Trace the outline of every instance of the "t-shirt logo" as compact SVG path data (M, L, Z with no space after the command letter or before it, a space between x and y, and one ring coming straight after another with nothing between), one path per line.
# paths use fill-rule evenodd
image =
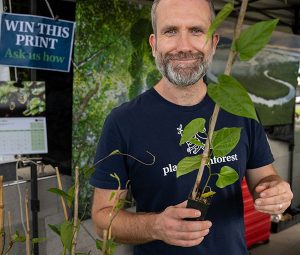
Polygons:
M199 146L194 144L190 142L186 142L187 148L187 152L190 154L194 154L194 155L198 154L200 150L204 151L204 146ZM201 133L198 133L193 137L197 140L203 144L205 144L207 137L202 136L205 134ZM181 123L177 129L177 133L181 136L182 136L183 130L183 126ZM206 132L206 129L204 128L203 132Z
M211 165L223 163L233 161L238 161L238 157L237 154L231 154L233 155L229 155L221 157L214 157L210 159L210 163ZM194 144L190 142L186 142L187 148L187 153L195 155L200 153L198 152L202 150L204 150L204 145L203 146L199 146ZM163 176L167 176L168 174L176 172L177 168L177 165L172 164L168 164L168 165L162 168L163 172ZM207 137L204 137L203 134L206 130L204 128L203 133L198 133L193 137L196 139L203 144L204 144L205 144ZM181 136L182 136L183 130L183 126L181 123L177 129L177 133Z

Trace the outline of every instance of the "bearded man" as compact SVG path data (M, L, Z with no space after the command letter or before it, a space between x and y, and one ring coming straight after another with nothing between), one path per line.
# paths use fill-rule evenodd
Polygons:
M257 210L271 214L282 213L290 204L292 194L289 185L277 175L272 165L273 159L264 131L260 124L253 120L236 116L221 110L216 127L217 130L226 127L242 127L240 142L227 158L228 162L216 161L212 168L212 172L219 172L224 163L237 170L240 178L238 182L223 189L217 189L214 185L214 179L209 185L218 191L204 221L185 221L186 218L198 217L201 213L197 210L186 208L186 200L195 182L196 171L176 179L176 165L182 158L203 153L203 148L189 143L179 146L183 127L193 119L202 117L208 124L215 104L207 95L207 87L203 79L212 60L219 38L216 33L207 41L207 34L214 17L214 10L210 0L155 0L152 7L152 22L154 34L150 36L149 40L158 70L162 73L162 78L156 85L133 100L118 107L112 111L106 120L98 146L95 162L117 149L124 153L134 156L143 162L151 162L152 158L147 151L155 155L155 163L149 166L129 157L114 156L97 165L90 182L95 187L92 212L92 219L99 235L108 227L110 214L113 204L110 194L118 189L118 182L109 175L115 171L120 178L122 198L128 193L126 183L130 180L132 194L136 202L136 212L120 211L115 218L112 225L112 234L117 242L134 244L134 255L199 255L203 254L216 255L248 255L244 235L243 206L241 188L241 180L246 176L249 187L253 193ZM204 144L206 137L197 137Z

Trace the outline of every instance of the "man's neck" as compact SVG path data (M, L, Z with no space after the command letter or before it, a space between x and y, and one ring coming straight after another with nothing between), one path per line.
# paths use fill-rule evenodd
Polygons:
M159 83L154 86L154 88L162 97L166 99L166 100L178 105L186 106L190 106L195 105L202 101L205 96L207 92L207 88L202 78L200 81L193 85L186 87L181 87L171 84L170 82L163 78Z

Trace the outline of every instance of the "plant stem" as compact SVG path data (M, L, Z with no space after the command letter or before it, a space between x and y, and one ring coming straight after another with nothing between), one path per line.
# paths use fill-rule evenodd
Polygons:
M212 175L211 171L211 167L209 166L208 165L209 174L206 182L203 189L200 198L202 195L203 193L204 195L206 188L207 187Z
M3 237L4 233L3 224L3 211L4 207L3 194L3 176L0 176L0 248L1 254L4 248L3 245Z
M11 240L8 244L7 250L4 252L4 255L9 255L9 252L12 248L14 244L13 240L12 242Z
M212 137L216 124L218 116L220 109L220 108L216 103L210 123L209 128L208 134L208 138L206 141L204 151L202 157L201 163L199 168L197 177L193 188L192 195L192 199L196 199L198 189L202 178L203 172L208 160L209 160L209 154L211 141ZM242 0L241 8L239 14L235 29L232 43L235 43L236 39L239 38L241 32L242 26L246 12L247 6L248 4L248 0ZM231 49L230 50L230 51L224 74L229 75L230 75L231 71L237 55L237 53Z
M79 168L77 165L75 168L75 183L74 200L74 216L73 229L73 233L72 246L71 255L75 255L76 249L77 240L78 230L78 203L79 185Z
M58 187L60 190L64 190L63 189L61 181L60 173L58 167L55 167L56 175L57 179ZM68 217L65 201L64 199L61 195L61 201L63 209L65 220L68 221Z
M12 237L12 233L11 220L11 214L9 209L7 214L8 220L8 243L13 245ZM10 250L9 248L5 254L9 254L9 250Z
M106 250L106 246L108 237L108 232L105 228L105 230L103 230L103 241L102 250L102 254L105 255L107 254Z
M28 189L26 189L25 200L25 207L26 223L26 255L30 255L31 254L30 249L31 244L30 243L30 232L29 217L28 200Z

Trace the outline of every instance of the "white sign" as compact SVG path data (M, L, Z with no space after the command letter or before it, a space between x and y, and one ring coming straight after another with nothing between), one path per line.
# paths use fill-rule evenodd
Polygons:
M36 117L34 118L28 117L24 118L0 118L0 155L9 155L13 154L17 155L28 154L40 154L48 152L47 140L46 125L46 119L43 117Z

